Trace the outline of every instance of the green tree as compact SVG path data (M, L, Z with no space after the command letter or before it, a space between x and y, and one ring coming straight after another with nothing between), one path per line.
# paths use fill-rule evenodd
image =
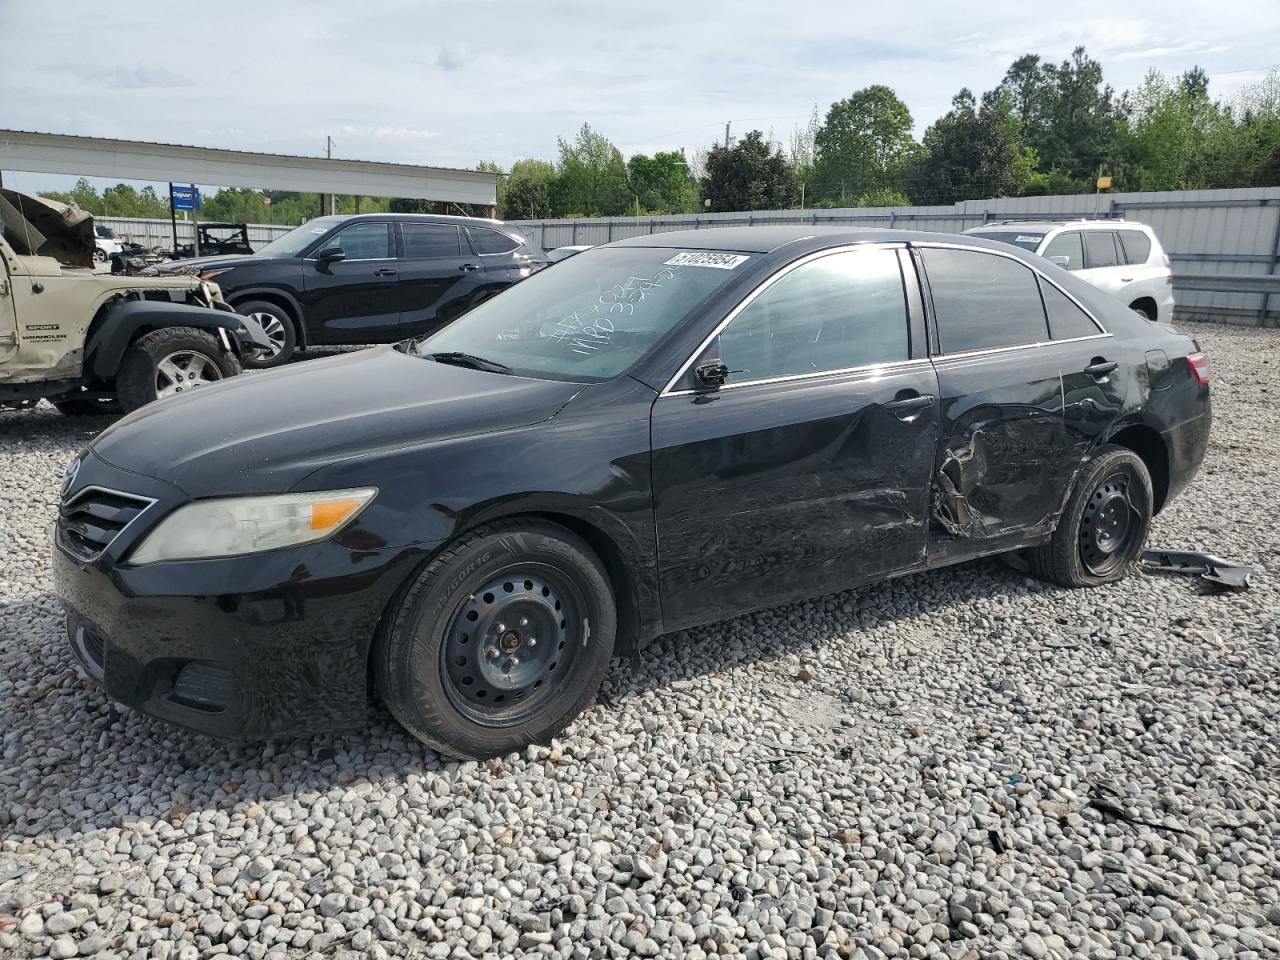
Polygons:
M908 197L897 189L885 187L861 195L856 202L856 206L865 208L872 207L893 207L908 206L912 203Z
M823 124L815 133L814 189L810 192L817 197L845 203L847 199L885 187L896 187L901 181L914 146L911 134L913 122L909 109L888 86L872 85L856 92L846 99L833 103Z
M795 203L798 195L798 185L789 163L776 148L765 140L761 131L753 130L737 143L727 148L718 144L711 148L705 159L705 173L700 183L702 196L711 200L711 211L718 212L788 208Z
M505 219L530 219L552 217L552 193L557 174L553 163L540 159L522 159L513 164L507 180L499 215Z
M1015 99L1009 90L998 88L985 95L980 108L969 89L963 89L953 98L951 110L927 129L923 138L923 149L911 166L910 194L920 204L946 204L968 199L1019 195L1030 181L1036 166L1035 153L1022 141L1022 123L1015 111Z
M584 123L574 141L559 140L560 158L557 174L552 190L552 206L556 216L578 215L595 216L619 215L625 213L631 200L626 177L626 167L620 152L608 139Z
M698 202L698 187L683 153L679 151L659 152L650 157L643 154L635 154L627 161L627 181L636 204L645 212L655 214L688 213L696 210Z

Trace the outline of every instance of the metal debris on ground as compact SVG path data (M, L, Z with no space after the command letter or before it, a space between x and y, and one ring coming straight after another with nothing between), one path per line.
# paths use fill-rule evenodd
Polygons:
M1202 552L1147 549L1142 554L1142 562L1145 569L1199 575L1204 579L1218 585L1238 589L1247 589L1252 570L1250 566L1229 561L1211 554Z

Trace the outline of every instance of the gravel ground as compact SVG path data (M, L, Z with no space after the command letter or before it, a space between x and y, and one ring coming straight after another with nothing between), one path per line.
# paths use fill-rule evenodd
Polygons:
M1256 565L1252 590L1219 595L1191 577L1139 575L1111 588L1071 592L1034 582L996 562L984 562L789 606L663 639L646 652L642 671L614 668L606 695L553 746L485 763L450 763L408 738L378 709L360 732L270 744L224 745L114 708L73 667L49 585L47 532L64 463L106 422L64 419L47 408L0 417L0 915L0 955L156 958L349 956L782 957L1280 957L1280 920L1280 526L1280 331L1194 327L1213 359L1216 423L1210 459L1193 488L1156 521L1153 544L1212 550Z

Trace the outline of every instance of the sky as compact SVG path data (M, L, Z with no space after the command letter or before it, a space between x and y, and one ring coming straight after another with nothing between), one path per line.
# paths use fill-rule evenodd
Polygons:
M571 138L584 121L609 137L625 154L683 147L691 152L723 137L726 120L735 136L759 127L784 143L811 112L874 82L890 85L910 107L919 136L964 85L979 93L998 83L1012 59L1029 51L1058 62L1083 43L1117 91L1136 86L1150 68L1176 75L1196 64L1208 71L1213 96L1227 96L1280 64L1280 3L1168 0L1158 4L1015 2L960 3L938 0L870 4L843 0L701 2L581 0L523 2L400 0L297 0L142 3L0 0L0 127L319 156L332 135L335 157L468 168L486 159L507 167L519 157L556 157L558 136ZM5 172L5 184L23 190L68 189L71 177Z

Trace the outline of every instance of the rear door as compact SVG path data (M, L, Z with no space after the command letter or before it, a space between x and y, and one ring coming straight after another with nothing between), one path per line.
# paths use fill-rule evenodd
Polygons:
M0 361L6 360L16 352L18 344L13 287L13 283L8 264L8 248L0 241Z
M1117 230L1116 235L1124 268L1120 271L1125 300L1131 303L1143 297L1148 297L1158 304L1169 296L1168 284L1169 271L1160 254L1154 250L1151 238L1144 230L1130 228Z
M821 594L924 563L929 481L937 439L936 377L924 351L923 324L914 272L906 286L899 249L878 247L821 253L785 268L755 291L690 365L717 359L730 369L723 387L698 389L688 371L655 401L652 414L652 475L658 535L663 616L668 629L715 619L797 597Z
M415 336L432 330L463 314L485 282L485 267L471 251L460 227L455 224L403 221L398 224L400 235L399 276L397 294L401 310L399 317L400 336Z
M346 255L343 260L321 264L312 256L304 261L304 281L308 332L316 343L373 343L398 339L400 307L396 285L398 270L391 223L382 221L360 221L345 227L324 241L323 248L340 247Z
M984 250L922 246L918 251L926 276L931 306L934 364L938 379L942 439L937 451L930 551L938 561L996 552L1048 533L1080 460L1080 451L1064 423L1061 367L1075 363L1079 345L1053 348L1036 273L1018 258Z
M1125 285L1124 276L1126 276L1122 250L1117 243L1114 231L1106 230L1082 230L1086 269L1081 275L1100 290L1114 296L1119 294Z
M516 252L521 248L522 242L501 231L479 226L469 226L467 230L472 244L485 268L487 281L491 284L510 285L528 275L529 265L526 258L516 256Z

